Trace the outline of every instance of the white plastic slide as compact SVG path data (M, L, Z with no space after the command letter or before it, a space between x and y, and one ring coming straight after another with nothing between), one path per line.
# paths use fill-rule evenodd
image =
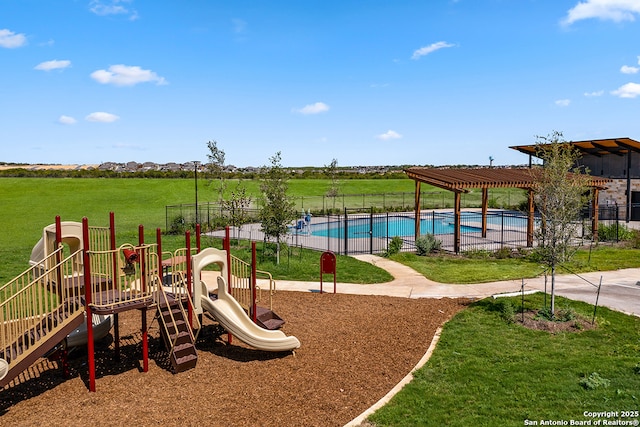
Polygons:
M8 363L5 359L1 358L0 359L0 380L1 380L7 375L9 368Z
M296 337L285 335L282 331L264 329L255 324L245 312L241 306L228 292L225 278L227 273L226 256L226 251L219 250L214 248L206 248L192 257L194 284L194 302L196 314L202 314L204 309L211 314L227 331L245 343L257 349L267 351L290 351L300 347L300 342ZM202 269L213 262L221 267L221 275L217 277L218 285L218 292L217 299L211 299L205 282L200 280Z
M218 298L213 300L203 294L201 298L202 307L214 317L228 331L235 337L247 344L257 349L267 351L290 351L300 347L300 341L294 336L287 336L282 331L264 329L254 323L241 306L227 291L227 286L226 281L222 276L218 276ZM206 289L206 285L201 281L201 285Z
M43 228L43 236L36 244L32 250L30 261L30 266L37 265L51 253L56 249L55 243L56 235L56 224L51 224ZM61 221L62 242L70 246L70 251L74 252L82 248L83 235L82 232L82 223L70 221Z
M29 263L32 266L40 265L44 259L56 249L56 224L51 224L43 228L43 237L37 242L32 251ZM83 247L83 236L82 223L70 221L63 221L61 224L62 242L69 246L70 252L75 252ZM94 315L92 317L93 324L94 342L105 337L113 326L114 321L112 315ZM86 321L67 336L67 346L72 347L87 345L87 338ZM81 269L74 274L82 274Z

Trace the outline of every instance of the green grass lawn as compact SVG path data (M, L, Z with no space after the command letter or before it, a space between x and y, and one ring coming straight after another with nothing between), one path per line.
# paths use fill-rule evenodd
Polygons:
M80 221L87 216L90 225L109 226L109 212L115 212L116 229L118 245L125 243L138 243L138 225L145 226L145 242L155 242L155 228L165 229L165 214L167 205L186 203L193 203L195 196L194 181L190 179L122 179L78 178L74 179L56 178L1 178L0 183L0 198L2 205L0 212L0 283L6 283L26 269L32 248L40 238L44 227L55 222L56 215L60 215L63 221ZM342 260L339 255L338 281L366 281L373 283L388 281L388 274L373 266L348 258ZM346 180L341 187L343 192L361 193L375 188L377 193L411 190L414 181L407 179L402 180L385 179L377 180ZM300 274L300 280L314 278L318 280L318 270L319 254L306 256L294 269L295 262L288 263L289 271L276 268L279 278L288 278ZM291 196L321 196L327 191L328 180L301 179L290 181ZM203 202L215 198L213 186L206 181L199 184L199 200ZM162 249L173 249L184 246L184 236L164 236ZM256 192L258 187L258 181L247 181L247 185ZM354 268L353 263L361 267Z
M369 419L377 426L523 426L526 420L588 420L583 411L627 411L640 409L640 318L629 316L600 307L597 314L597 329L554 334L525 328L519 324L506 322L501 314L505 303L500 300L485 299L473 304L446 324L435 352L425 366L416 372L414 380ZM583 303L558 298L558 305L570 308L590 321L594 307ZM526 296L525 308L542 308L542 294ZM520 307L520 298L509 299L516 312Z

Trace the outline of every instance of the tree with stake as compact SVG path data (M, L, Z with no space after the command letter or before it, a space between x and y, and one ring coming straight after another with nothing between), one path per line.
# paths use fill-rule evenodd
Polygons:
M218 202L222 208L228 211L231 222L231 225L235 226L238 233L237 237L239 240L239 233L242 226L248 222L248 210L251 204L251 197L247 192L246 188L242 179L239 179L234 190L231 191L230 199L225 201L225 194L228 185L226 180L225 171L225 152L218 145L216 141L209 141L207 145L209 152L207 156L209 160L208 168L212 175L214 180L218 181L217 189L218 195Z
M288 186L288 178L287 173L281 164L281 152L278 152L269 159L271 164L266 170L263 176L260 188L264 198L264 202L259 212L259 217L262 229L265 235L265 240L272 238L276 240L276 252L277 262L279 265L279 259L280 243L282 236L286 235L289 229L289 223L294 220L297 216L295 209L295 203L287 196Z
M218 181L217 187L218 197L218 202L222 204L226 187L226 183L224 171L225 165L225 152L217 146L217 141L213 140L206 143L209 150L207 157L209 161L207 166L214 180Z
M338 172L337 168L338 162L335 157L329 165L325 165L324 172L330 179L330 186L325 195L333 199L333 209L335 209L336 198L339 194L339 189L340 183L338 179Z
M223 202L223 206L229 211L232 224L236 227L237 233L237 239L239 242L239 235L243 225L249 222L250 218L249 217L248 210L251 205L252 198L247 192L246 188L242 179L239 179L234 190L231 191L231 195L229 200Z
M573 256L577 248L572 244L572 240L579 236L579 220L581 211L588 200L589 180L588 171L582 170L575 164L580 156L578 150L565 140L561 132L555 131L546 137L536 136L536 155L543 160L543 167L532 169L536 181L534 199L536 207L540 215L541 225L538 229L536 235L538 245L536 251L542 261L551 270L551 302L549 314L552 319L555 312L555 273L557 265L567 261Z

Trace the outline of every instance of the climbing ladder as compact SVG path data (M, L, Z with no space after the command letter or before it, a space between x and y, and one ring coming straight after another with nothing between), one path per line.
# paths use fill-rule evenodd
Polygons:
M174 373L182 372L195 367L197 362L197 353L195 345L196 336L190 323L189 306L192 307L186 287L186 281L184 281L185 286L180 286L174 285L171 292L166 292L163 287L161 289L156 316L159 322L161 336L168 352L173 374ZM198 319L193 318L197 325L196 329L200 329Z

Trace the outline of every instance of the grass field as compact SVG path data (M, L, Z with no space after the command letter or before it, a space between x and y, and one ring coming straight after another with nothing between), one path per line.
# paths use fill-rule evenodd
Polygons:
M0 198L2 205L0 212L0 222L2 229L0 236L0 283L4 283L23 271L28 265L31 250L41 236L43 227L54 222L57 214L64 221L80 221L87 216L90 225L107 226L109 221L109 212L114 211L118 244L138 241L138 227L141 223L145 228L145 242L155 242L155 228L165 229L165 205L193 203L195 198L194 179L107 179L1 178L0 183ZM411 191L413 181L407 180L348 180L341 186L343 192L361 193L366 191L389 192L404 190ZM290 180L290 194L294 197L323 195L329 185L327 180ZM201 202L215 199L215 190L211 184L205 181L199 183L198 196ZM184 238L167 236L165 248L184 246ZM258 191L258 182L246 181L247 187L253 192ZM382 279L368 278L374 282Z
M414 380L371 418L376 426L506 426L543 425L540 420L553 420L567 422L547 425L571 425L570 421L596 421L584 415L585 411L618 411L618 417L599 417L613 423L617 420L637 421L640 407L640 319L599 307L595 329L552 334L546 331L528 329L511 320L505 320L505 307L510 305L517 318L520 307L519 297L508 300L483 299L461 312L446 324L435 352L426 365L415 373ZM576 316L583 316L590 324L593 306L559 298L559 306L573 310ZM526 297L525 309L542 308L542 296L538 294ZM539 423L525 424L525 419Z
M0 198L2 205L0 212L0 222L2 229L0 236L0 283L10 280L26 268L31 250L41 236L43 227L54 222L57 214L65 221L80 221L87 216L90 225L108 226L109 212L113 211L115 215L118 244L137 241L138 225L144 225L146 232L145 241L155 242L155 228L165 229L167 205L195 203L195 183L193 179L160 179L40 178L1 178L0 183ZM405 192L410 193L414 191L414 181L409 179L351 179L340 182L341 194L379 194ZM330 181L325 179L290 179L289 184L289 196L303 201L322 197L330 186ZM198 198L200 203L216 200L216 183L202 179L198 185ZM507 200L515 199L520 193L504 189L495 193L494 197ZM254 198L259 195L259 181L243 181ZM434 202L453 197L451 193L438 191L433 196ZM174 245L183 246L182 240L168 237L168 247ZM470 204L481 197L472 193L468 198ZM233 190L237 181L228 181L228 191ZM362 203L359 198L348 203ZM363 203L376 203L373 199ZM424 191L437 190L433 188Z

